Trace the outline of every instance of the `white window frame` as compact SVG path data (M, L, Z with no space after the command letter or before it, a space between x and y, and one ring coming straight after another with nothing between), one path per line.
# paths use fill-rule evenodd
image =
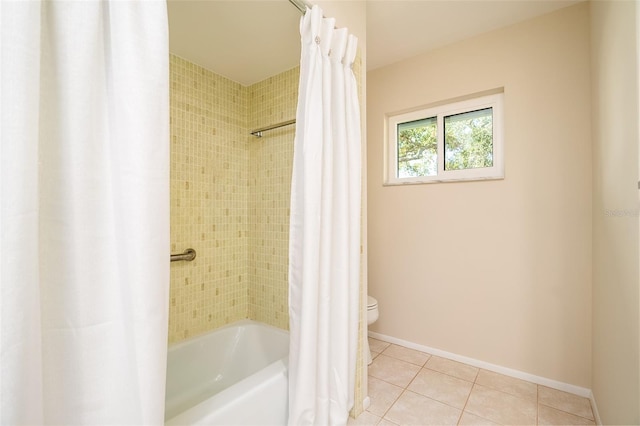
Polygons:
M500 179L504 179L504 152L503 129L503 93L497 93L400 114L387 116L386 159L385 185L419 184L443 182ZM444 117L479 110L492 107L493 117L492 121L493 133L493 167L458 170L444 170ZM398 173L397 145L398 125L432 117L437 117L437 175L399 178Z

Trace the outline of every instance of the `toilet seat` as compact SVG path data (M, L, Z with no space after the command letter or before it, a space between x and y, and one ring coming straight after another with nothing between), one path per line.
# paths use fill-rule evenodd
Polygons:
M377 309L378 305L378 301L374 298L370 296L367 296L367 302L368 302L367 306L367 310L370 310Z
M367 295L367 324L368 326L376 322L379 316L378 305L378 301L373 297ZM367 363L368 365L372 363L372 357L371 352L369 346L368 339L365 339L366 350L367 356Z

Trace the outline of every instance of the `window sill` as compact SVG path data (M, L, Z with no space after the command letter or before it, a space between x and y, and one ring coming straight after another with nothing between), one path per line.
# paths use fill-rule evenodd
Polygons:
M503 180L506 178L503 176L494 176L492 177L472 177L466 178L444 179L417 180L406 180L395 182L383 182L383 186L395 186L414 185L429 184L442 183L446 183L477 182L488 181Z

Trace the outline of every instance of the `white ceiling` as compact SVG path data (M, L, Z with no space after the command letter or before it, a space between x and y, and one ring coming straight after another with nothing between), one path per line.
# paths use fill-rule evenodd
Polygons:
M287 0L246 1L242 0L168 0L170 52L191 61L243 85L249 85L299 65L300 55L300 44L299 21L302 14Z
M300 57L299 11L286 0L168 0L171 52L244 85L249 85L296 66ZM475 35L510 25L577 3L582 0L367 0L367 69L372 70Z

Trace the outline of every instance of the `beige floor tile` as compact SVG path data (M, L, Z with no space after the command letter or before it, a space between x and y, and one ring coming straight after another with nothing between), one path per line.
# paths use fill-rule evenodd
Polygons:
M485 419L465 411L462 416L458 424L460 426L489 426L498 425L498 424Z
M536 423L536 402L511 395L501 392L476 384L473 388L469 397L465 410L470 413L495 422L506 425L532 425Z
M390 343L379 340L369 337L368 340L371 353L372 352L376 352L380 353L384 351L389 345L390 347Z
M369 412L365 411L359 415L356 419L349 417L347 424L349 426L374 426L378 425L381 420L381 418Z
M369 375L400 387L405 388L420 370L419 366L380 354L369 366Z
M593 412L592 411L590 401L586 398L540 385L538 388L538 403L555 408L568 413L592 420L594 420Z
M427 368L465 380L473 382L478 374L479 369L469 365L458 362L435 356L431 356L425 365L425 368Z
M370 405L366 410L378 416L382 417L397 399L403 391L403 388L391 384L369 375L368 382L368 394L370 398Z
M482 385L489 388L527 399L537 400L537 385L533 383L485 370L481 369L478 374L475 383Z
M464 407L472 388L473 384L470 382L428 369L422 369L413 380L407 389L420 394L460 409Z
M418 425L422 426L431 425L456 425L462 411L455 408L415 393L406 390L394 404L383 418L399 425Z
M399 426L389 421L383 418L377 426Z
M540 404L538 407L538 425L595 425L594 421L568 413Z
M399 359L417 365L422 366L426 363L430 356L429 354L415 350L407 348L393 344L391 344L382 352L384 355Z

